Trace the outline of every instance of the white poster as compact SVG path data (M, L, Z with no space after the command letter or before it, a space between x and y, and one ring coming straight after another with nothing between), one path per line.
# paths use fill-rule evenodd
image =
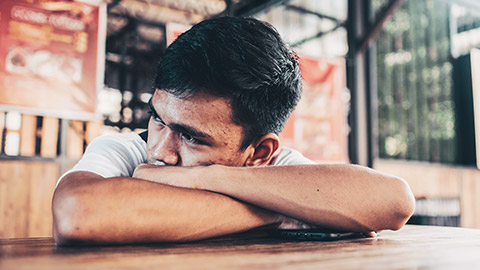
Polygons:
M98 116L96 111L97 93L103 86L106 16L106 5L100 1L96 4L89 4L79 0L75 1L65 0L57 1L25 0L0 0L0 83L0 110L7 111L13 110L27 114L42 115L81 120L94 119Z

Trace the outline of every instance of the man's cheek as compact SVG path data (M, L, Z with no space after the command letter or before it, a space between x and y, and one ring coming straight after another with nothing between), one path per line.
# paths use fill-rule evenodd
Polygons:
M153 149L151 149L147 144L147 162L148 164L157 165L156 162L158 162L158 160L156 160L153 153ZM160 164L163 165L165 164Z
M206 161L201 162L201 166L217 165L232 166L241 166L236 163L238 163L236 159L232 158L226 158L220 157L218 158L213 158Z

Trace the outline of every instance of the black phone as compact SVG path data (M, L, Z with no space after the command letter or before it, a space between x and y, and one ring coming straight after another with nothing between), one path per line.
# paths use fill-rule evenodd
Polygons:
M275 229L270 231L270 235L274 237L279 238L291 240L306 241L332 241L346 239L361 238L366 236L363 233L355 232L333 231L324 229Z

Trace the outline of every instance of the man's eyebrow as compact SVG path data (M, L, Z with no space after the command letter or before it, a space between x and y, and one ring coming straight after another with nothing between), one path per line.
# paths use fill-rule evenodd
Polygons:
M153 97L149 99L148 104L152 114L154 114L155 117L159 117L158 114L153 106L152 101L152 99Z
M176 131L181 133L185 133L197 138L210 139L212 138L212 136L208 134L198 130L190 126L184 124L176 123L171 123L167 125ZM158 118L161 119L160 117L153 106L152 102L152 98L151 98L148 103L153 115Z
M182 124L176 123L172 123L168 125L171 128L179 132L188 134L196 138L210 139L213 137L212 136L208 134L198 130L190 126Z

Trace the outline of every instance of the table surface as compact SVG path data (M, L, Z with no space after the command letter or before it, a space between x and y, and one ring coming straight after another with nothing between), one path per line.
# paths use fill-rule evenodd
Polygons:
M480 269L480 230L462 228L408 225L398 231L383 231L375 238L363 238L326 242L307 241L300 242L269 238L258 233L218 238L191 243L84 247L56 247L51 238L0 239L0 269L209 269L416 269Z

